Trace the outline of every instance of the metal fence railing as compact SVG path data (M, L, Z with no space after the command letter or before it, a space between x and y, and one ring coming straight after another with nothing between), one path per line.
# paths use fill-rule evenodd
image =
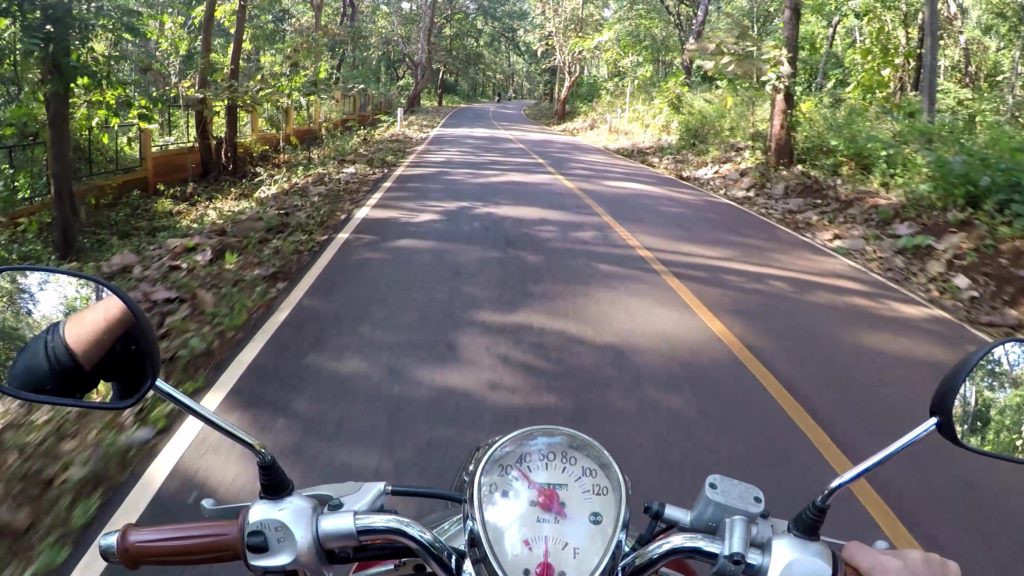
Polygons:
M152 136L143 138L143 129L136 123L123 123L88 127L74 131L72 146L73 179L78 183L91 182L104 176L124 174L143 168L144 157L151 158L150 151L192 147L195 142L194 110L186 103L166 105L159 114L154 127L145 129ZM277 134L283 137L290 128L302 131L300 138L309 139L309 130L323 123L384 112L394 106L389 97L374 96L365 92L352 95L338 92L327 98L307 98L295 101L289 106L281 101L257 104L251 109L239 109L239 140L252 139L252 128L256 126L260 134ZM0 144L0 216L12 209L30 206L49 196L46 143L41 141ZM212 110L211 134L223 134L224 108L215 105ZM281 138L285 146L298 145L298 140ZM148 141L150 148L142 150Z
M137 123L122 123L88 128L84 145L79 144L73 148L73 160L76 179L85 179L97 176L124 173L139 169L142 165L142 155L140 129Z
M191 106L184 104L172 104L167 106L159 116L158 130L154 138L153 146L155 150L163 150L172 148L190 146L194 141L193 121L194 111Z
M49 195L49 183L46 158L46 142L27 142L25 143L0 144L0 206L9 207L31 204Z

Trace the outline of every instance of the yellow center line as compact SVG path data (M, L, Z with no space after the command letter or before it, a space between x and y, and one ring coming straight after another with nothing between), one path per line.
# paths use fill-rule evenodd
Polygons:
M766 367L672 272L634 236L586 193L526 146L510 132L492 118L492 122L563 184L577 195L629 245L675 292L734 354L755 377L810 440L838 474L851 469L853 464L821 427ZM920 549L920 545L891 509L865 479L854 484L851 489L859 500L893 544L900 549Z

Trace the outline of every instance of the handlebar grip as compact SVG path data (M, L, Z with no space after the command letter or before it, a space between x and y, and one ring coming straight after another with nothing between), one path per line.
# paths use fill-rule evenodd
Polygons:
M846 563L845 568L845 576L862 576L860 572L855 568Z
M244 541L244 528L245 516L243 513L238 520L212 521L145 527L139 527L130 523L121 528L116 538L116 559L128 569L135 570L144 565L196 565L222 563L244 560L245 556Z

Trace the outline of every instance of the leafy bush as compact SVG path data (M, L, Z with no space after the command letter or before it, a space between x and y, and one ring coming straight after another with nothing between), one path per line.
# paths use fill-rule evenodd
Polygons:
M999 222L1024 233L1024 140L1019 126L1009 125L997 115L999 110L989 103L965 98L947 114L940 115L935 124L929 124L916 117L915 108L880 109L854 102L837 102L827 97L804 98L798 109L798 161L824 176L840 176L884 188L901 196L913 207L935 209L967 209L983 213Z
M767 121L764 111L764 94L723 88L715 88L700 90L690 90L680 78L677 82L666 82L658 95L658 101L672 116L672 130L680 147L690 149L698 154L708 156L725 150L737 142L749 143L758 141Z

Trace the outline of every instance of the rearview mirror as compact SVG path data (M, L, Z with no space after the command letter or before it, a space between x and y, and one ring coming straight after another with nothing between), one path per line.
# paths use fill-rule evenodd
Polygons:
M106 409L125 409L139 402L153 386L159 374L159 355L155 333L136 303L115 287L99 279L74 272L42 267L14 266L0 268L0 393L26 401L67 406Z
M932 401L932 415L939 418L938 429L942 436L960 446L981 454L1013 462L1024 463L1024 339L1006 339L980 349L965 358L947 374Z

